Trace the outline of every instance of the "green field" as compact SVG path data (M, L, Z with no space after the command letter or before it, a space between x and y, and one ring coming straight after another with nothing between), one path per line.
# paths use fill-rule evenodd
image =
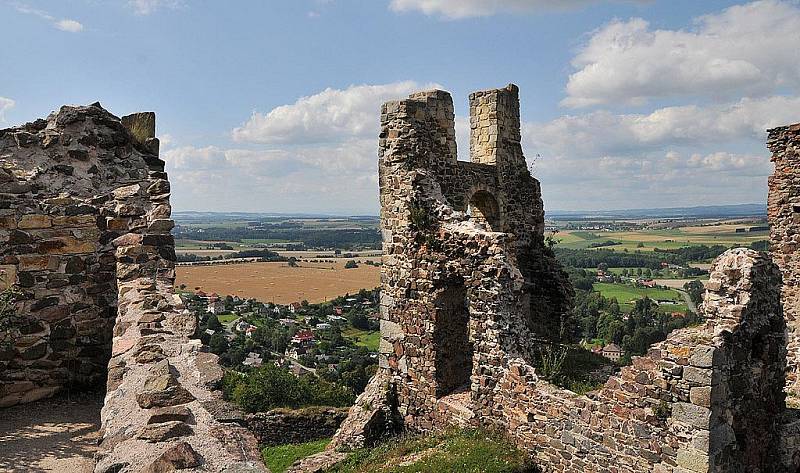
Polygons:
M372 351L377 352L379 348L380 336L380 331L366 331L354 328L352 327L342 333L343 336L351 339L359 346L363 346Z
M638 231L626 231L622 232L610 231L566 231L557 233L555 237L561 247L573 249L592 249L591 245L611 241L618 244L599 247L616 251L652 251L656 248L663 249L674 249L691 246L702 245L747 246L756 241L769 239L768 232L764 231L759 232L737 233L727 226L710 226L706 229L702 227L690 227L662 230L649 229Z
M646 297L655 300L667 300L674 301L674 303L659 305L663 310L669 312L679 312L687 309L683 298L680 293L675 290L670 289L652 288L640 288L625 284L601 283L595 283L592 288L607 298L616 298L623 311L629 311L633 306L636 300Z

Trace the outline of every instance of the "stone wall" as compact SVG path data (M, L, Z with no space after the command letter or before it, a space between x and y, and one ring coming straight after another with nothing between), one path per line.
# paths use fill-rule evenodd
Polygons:
M45 120L38 120L18 128L0 130L0 268L7 276L4 286L15 285L21 293L16 309L20 319L5 339L11 341L0 348L0 407L47 397L63 388L102 385L105 380L117 303L113 239L127 232L158 228L169 231L169 186L158 154L158 141L154 139L136 139L119 119L96 104L86 107L63 107ZM126 119L131 123L138 119L145 124L140 132L152 136L154 129L153 114L139 114Z
M538 183L528 174L519 144L519 111L516 86L470 95L472 163L456 162L450 95L440 91L415 94L408 99L383 105L379 157L384 252L382 274L380 369L332 441L329 453L378 441L388 428L424 432L454 424L499 429L533 454L546 471L658 471L662 472L787 471L797 439L784 407L785 325L780 304L780 273L767 257L749 250L731 250L715 262L704 308L706 324L676 332L609 380L604 388L583 397L551 385L537 376L533 356L561 325L560 316L571 295L561 272L542 243L543 215ZM465 374L456 365L468 367Z
M800 302L800 234L800 158L800 123L768 130L767 146L772 153L771 159L774 164L774 171L769 180L768 211L770 226L771 253L775 262L781 269L783 276L783 302L788 331L788 358L787 391L793 403L800 404L800 379L797 374L800 367Z
M348 408L325 408L311 407L297 410L277 409L264 413L248 414L244 421L247 427L255 436L259 444L268 446L286 444L302 443L332 437L347 416Z
M179 297L173 293L175 255L169 204L170 187L158 150L154 113L135 114L119 119L96 104L85 107L63 107L45 119L0 132L0 251L4 284L19 289L14 325L2 335L12 343L0 352L0 406L36 400L72 386L108 385L102 416L102 451L98 454L97 473L160 472L186 468L229 472L264 471L253 434L226 419L220 393L214 390L222 375L215 355L202 352L200 341L192 338L198 325L195 316L183 308Z

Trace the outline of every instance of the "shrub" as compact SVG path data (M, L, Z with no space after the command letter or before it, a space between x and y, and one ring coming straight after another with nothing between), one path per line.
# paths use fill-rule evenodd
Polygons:
M223 388L227 398L235 403L248 412L261 412L280 407L297 408L308 406L322 406L345 407L353 404L355 396L350 388L338 384L325 381L312 376L296 377L287 371L272 364L269 364L246 374L227 374L223 381Z

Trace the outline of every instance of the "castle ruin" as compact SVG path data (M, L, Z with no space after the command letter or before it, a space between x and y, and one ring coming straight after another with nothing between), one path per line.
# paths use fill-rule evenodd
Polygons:
M341 450L369 445L396 431L431 432L453 425L488 428L502 432L529 452L544 471L587 472L800 472L800 418L785 400L796 392L798 356L796 301L800 262L795 261L800 190L796 189L800 125L770 130L769 141L777 171L770 181L769 213L772 226L772 257L746 249L729 250L713 263L703 306L704 324L676 331L610 378L601 389L582 396L553 385L537 374L535 356L560 337L573 291L544 238L544 215L539 183L529 173L521 147L518 89L513 85L470 95L470 163L456 159L453 102L448 92L426 91L382 106L379 163L383 251L379 370L351 410L327 451L296 468L300 471L341 458ZM96 473L185 470L263 472L253 434L238 426L215 390L222 374L215 355L205 352L194 337L197 322L174 293L174 249L168 179L158 155L154 113L140 113L118 119L95 103L85 107L63 107L46 119L0 131L0 283L20 291L17 314L0 346L0 407L37 400L64 390L105 382L108 387L102 414L102 448Z

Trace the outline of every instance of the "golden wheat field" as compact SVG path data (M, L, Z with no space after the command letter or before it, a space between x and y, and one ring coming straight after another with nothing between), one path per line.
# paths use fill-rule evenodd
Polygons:
M302 262L300 267L291 268L285 263L255 263L201 266L180 266L176 268L177 272L176 287L185 284L188 291L200 289L208 293L215 292L221 295L235 295L248 298L255 298L261 301L285 304L297 301L321 302L348 293L354 293L363 288L372 289L379 285L379 267L359 263L359 268L344 269L345 261L336 261L332 263L312 263Z

